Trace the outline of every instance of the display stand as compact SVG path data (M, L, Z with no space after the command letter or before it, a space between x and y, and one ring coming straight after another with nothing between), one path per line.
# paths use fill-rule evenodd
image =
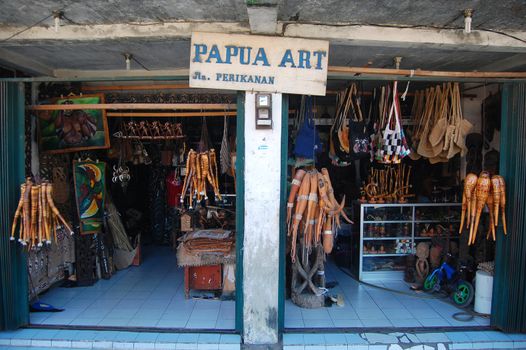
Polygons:
M408 255L414 254L418 242L430 242L434 239L442 239L449 245L452 240L458 242L461 204L457 203L441 203L371 204L359 203L359 232L354 232L351 237L351 245L353 252L351 270L360 280L401 280L406 266L405 260ZM442 233L435 230L439 227L443 227Z

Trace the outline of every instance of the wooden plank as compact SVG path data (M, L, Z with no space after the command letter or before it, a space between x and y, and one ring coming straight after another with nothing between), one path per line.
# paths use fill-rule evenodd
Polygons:
M166 112L167 113L161 112L107 112L107 117L221 117L225 116L232 117L238 116L236 111L228 111L226 112L170 112L172 113Z
M88 92L97 91L123 91L146 90L167 90L186 89L190 89L189 84L185 83L186 84L161 84L155 85L157 84L139 85L88 85L82 87L82 91L90 91Z
M109 110L226 110L236 110L236 104L208 104L204 103L200 104L188 103L120 103L105 104L61 104L39 105L31 105L25 108L31 110L100 110L104 109Z

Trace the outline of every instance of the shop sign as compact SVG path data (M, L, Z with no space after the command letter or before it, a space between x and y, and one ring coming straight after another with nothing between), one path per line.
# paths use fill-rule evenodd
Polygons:
M329 41L262 36L194 32L191 39L190 68L189 77L190 87L250 91L273 92L312 95L325 95L326 89Z

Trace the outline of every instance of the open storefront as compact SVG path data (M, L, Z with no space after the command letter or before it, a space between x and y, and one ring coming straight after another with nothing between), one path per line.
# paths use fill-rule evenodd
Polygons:
M29 108L31 121L36 125L36 137L26 151L31 160L34 177L28 177L21 191L21 209L14 219L13 233L17 224L22 228L19 235L12 234L11 244L18 244L27 251L27 266L29 285L30 325L44 327L85 327L203 329L235 330L236 254L236 95L180 90L177 84L112 86L101 84L81 84L74 87L65 83L48 85L47 90L40 89L37 102Z
M337 87L325 97L291 97L291 104L300 112L290 117L288 171L289 194L287 219L285 329L396 329L468 327L488 327L493 313L498 307L492 297L497 239L508 240L505 211L505 183L500 175L505 171L500 165L502 85L447 82L394 82L376 81L372 78L365 81L329 81L329 87Z

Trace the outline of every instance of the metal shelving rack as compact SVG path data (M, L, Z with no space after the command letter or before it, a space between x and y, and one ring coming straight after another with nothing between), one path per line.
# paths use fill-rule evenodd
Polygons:
M392 270L364 271L364 259L384 257L401 257L409 255L411 253L384 253L364 254L363 247L366 242L380 241L410 240L411 247L415 247L416 243L427 240L431 240L434 237L420 237L416 231L418 224L427 223L431 224L448 223L458 224L460 220L457 218L446 217L434 220L416 220L416 213L419 208L440 207L448 207L452 209L461 209L461 203L417 203L395 204L390 203L380 204L357 203L359 206L359 237L355 234L352 235L351 242L355 256L351 264L351 271L361 280L398 280L403 278L403 271ZM408 236L407 232L403 235L384 237L364 237L366 224L406 224L410 225L410 233ZM385 208L400 208L400 213L403 213L404 208L411 208L411 213L410 218L403 220L366 220L365 213L367 208L372 208L376 209ZM451 239L455 239L459 236L444 236L443 234L442 238Z

